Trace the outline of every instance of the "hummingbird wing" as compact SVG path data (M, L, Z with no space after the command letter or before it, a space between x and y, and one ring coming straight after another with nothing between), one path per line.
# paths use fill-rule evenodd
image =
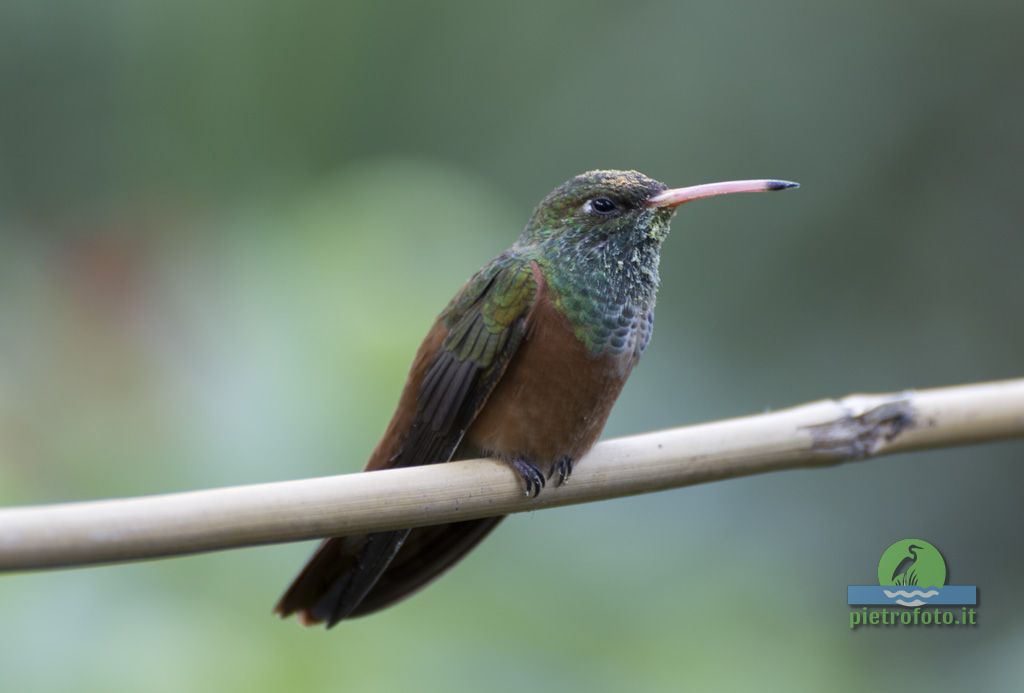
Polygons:
M504 260L500 257L475 275L442 313L438 320L447 330L447 334L426 370L417 392L415 415L399 451L389 460L388 467L413 466L448 461L454 453L467 429L487 400L528 331L529 319L543 281L538 268L532 263Z
M440 316L418 352L397 410L384 437L368 463L367 470L422 465L450 461L465 433L486 402L530 328L530 318L545 284L537 264L505 254L495 259L471 278ZM446 569L485 536L501 518L486 519L411 530L401 530L325 540L274 609L284 617L297 611L305 624L326 621L329 627L347 616L368 613L410 594ZM404 541L414 531L414 540L403 550ZM377 589L378 580L386 573L389 577Z

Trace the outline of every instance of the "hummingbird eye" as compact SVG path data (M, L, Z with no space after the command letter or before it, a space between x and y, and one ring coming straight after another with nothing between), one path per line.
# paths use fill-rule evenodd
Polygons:
M598 197L587 201L584 206L584 211L593 212L603 215L608 215L613 213L618 210L618 206L614 201L607 197Z

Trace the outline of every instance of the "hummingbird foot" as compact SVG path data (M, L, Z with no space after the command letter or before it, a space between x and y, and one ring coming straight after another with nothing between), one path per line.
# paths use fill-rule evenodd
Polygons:
M524 484L524 494L531 497L537 497L545 485L545 479L538 467L523 459L518 457L513 459L511 465L520 477Z
M557 473L558 477L554 485L560 486L568 480L572 473L574 465L574 461L572 457L564 455L553 464L547 478L550 479Z

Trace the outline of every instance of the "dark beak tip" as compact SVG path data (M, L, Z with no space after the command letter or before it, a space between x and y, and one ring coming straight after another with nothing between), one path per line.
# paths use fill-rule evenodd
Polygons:
M800 184L796 182L781 180L773 180L768 183L767 188L768 191L782 190L792 188L799 188Z

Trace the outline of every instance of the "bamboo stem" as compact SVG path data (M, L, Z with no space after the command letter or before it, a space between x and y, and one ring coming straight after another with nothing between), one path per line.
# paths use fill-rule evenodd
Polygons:
M913 450L1024 436L1024 379L891 394L850 396L839 400L824 400L774 412L626 437L601 443L578 465L567 485L549 486L535 499L525 497L516 475L504 464L489 460L470 460L430 466L134 498L0 509L0 571L63 567L142 559L449 522L625 496L798 467L813 467Z

